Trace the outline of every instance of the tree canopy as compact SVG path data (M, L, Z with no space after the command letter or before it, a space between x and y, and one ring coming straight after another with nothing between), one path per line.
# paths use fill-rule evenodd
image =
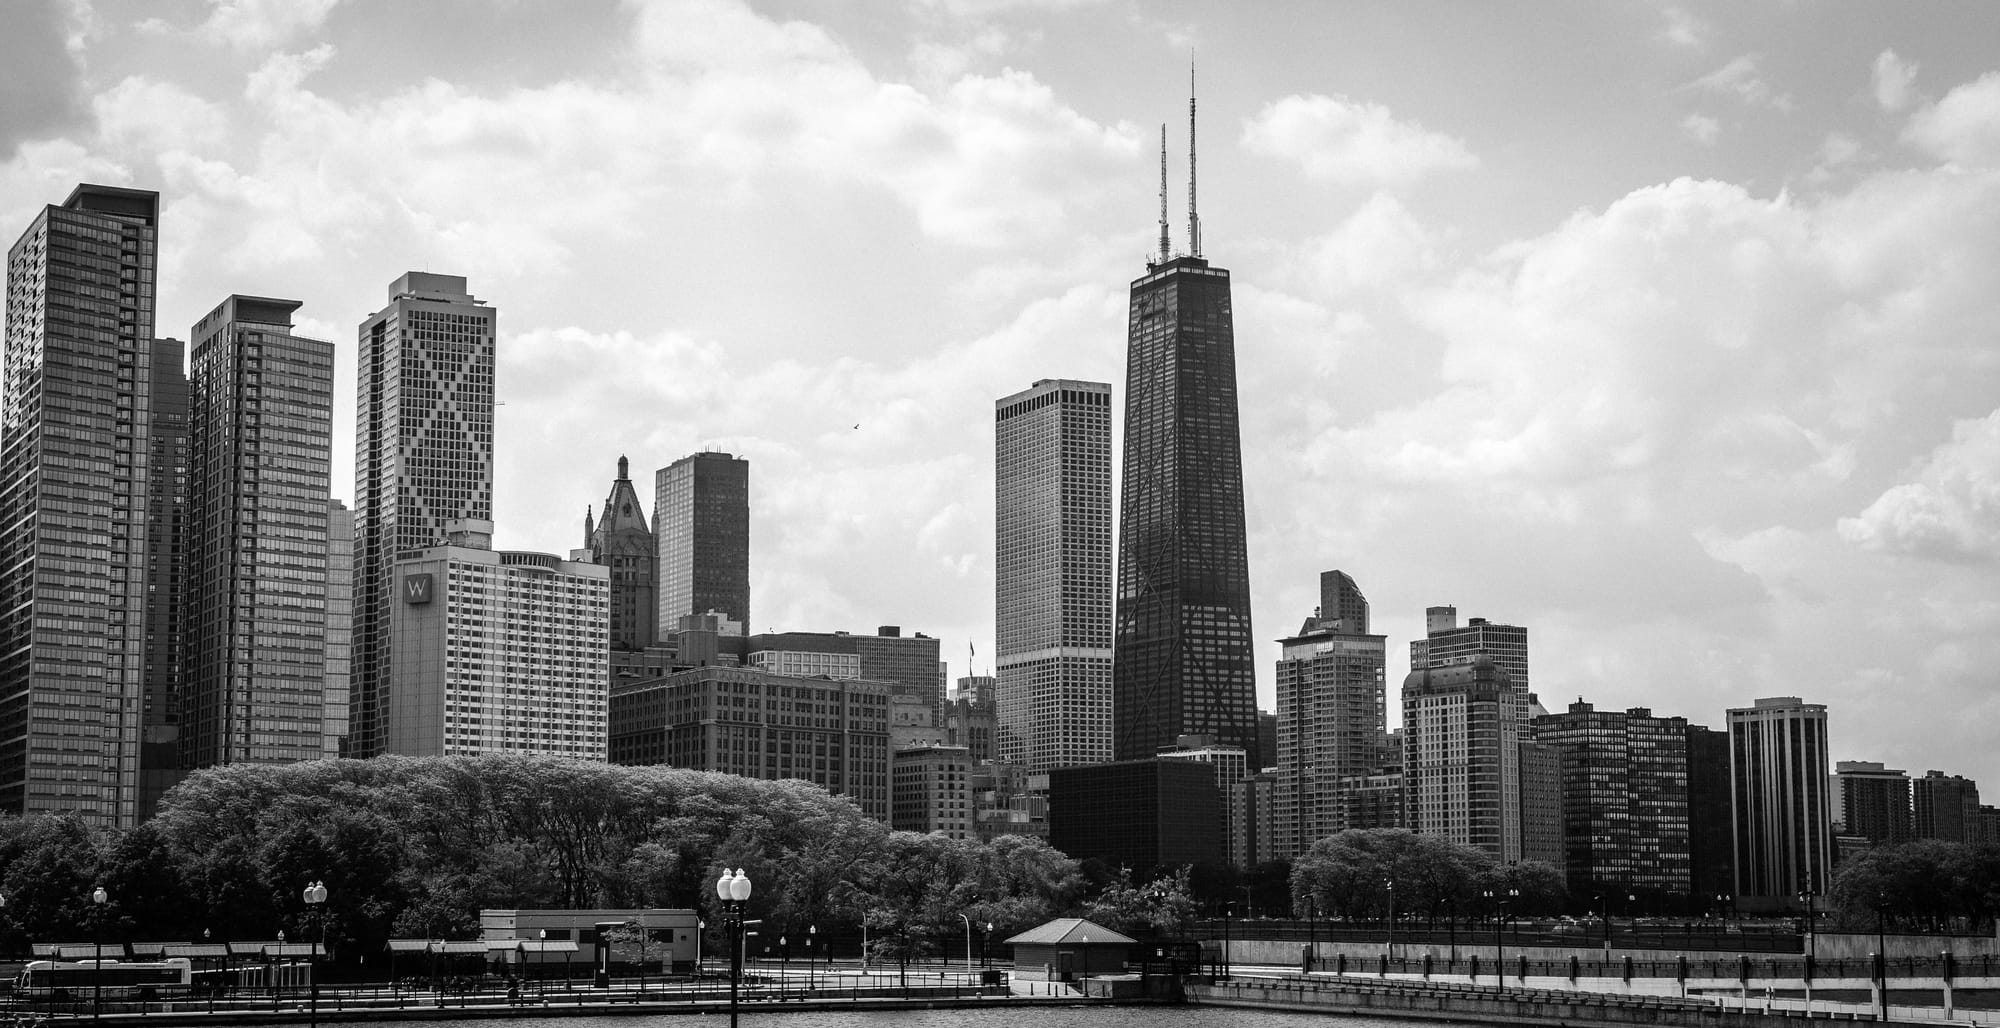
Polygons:
M1416 833L1405 829L1353 829L1322 838L1294 861L1292 872L1293 894L1302 914L1309 903L1323 914L1352 917L1383 917L1391 910L1434 917L1486 912L1498 902L1485 895L1508 896L1507 908L1515 913L1555 913L1567 898L1560 873L1546 862L1527 860L1504 865L1483 851L1433 835Z

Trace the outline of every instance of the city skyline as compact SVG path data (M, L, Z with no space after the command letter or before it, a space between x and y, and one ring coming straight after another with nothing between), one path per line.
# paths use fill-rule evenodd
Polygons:
M1643 706L1712 726L1756 697L1795 694L1829 707L1831 756L1994 780L2000 765L1981 745L2000 648L2000 513L1988 499L2000 458L2000 365L1990 333L2000 299L2000 61L1982 51L2000 13L1961 5L1738 11L1727 8L1474 10L1442 5L1273 8L1196 21L1191 8L914 5L881 13L718 4L401 11L392 41L369 5L174 6L25 4L0 54L22 72L0 108L0 220L18 229L83 181L161 192L157 335L177 336L230 293L300 298L299 334L336 343L333 494L351 502L355 327L405 269L467 277L506 317L499 328L493 516L504 548L563 551L619 454L646 471L708 447L756 460L752 631L908 626L943 640L942 653L992 652L991 401L1045 377L1122 381L1124 288L1152 242L1157 124L1180 116L1190 46L1201 54L1205 252L1234 273L1259 706L1270 709L1278 639L1314 601L1308 568L1344 567L1368 584L1376 628L1399 655L1437 603L1534 632L1536 689L1553 710L1580 694L1604 710Z

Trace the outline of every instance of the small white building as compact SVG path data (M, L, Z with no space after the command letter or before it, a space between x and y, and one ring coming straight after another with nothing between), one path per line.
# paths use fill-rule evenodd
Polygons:
M644 965L669 970L691 970L701 957L700 920L695 910L682 908L649 908L641 909L481 909L482 939L490 961L509 964L569 964L580 977L604 966L602 935L614 929L635 925L644 933ZM641 956L638 944L617 945L617 960L637 961Z

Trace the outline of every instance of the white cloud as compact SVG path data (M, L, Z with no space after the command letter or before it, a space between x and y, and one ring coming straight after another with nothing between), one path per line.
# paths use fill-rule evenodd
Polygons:
M1884 50L1875 60L1872 70L1872 81L1875 98L1882 109L1889 111L1898 111L1907 107L1912 100L1917 65L1903 60L1892 50Z
M1396 283L1437 266L1433 235L1390 194L1378 191L1328 235L1307 245L1309 265L1318 271L1328 289L1338 296L1352 290Z
M1416 123L1398 120L1382 105L1335 96L1291 95L1268 105L1246 125L1241 144L1256 153L1297 162L1309 176L1336 182L1387 185L1406 183L1431 173L1474 168L1479 162L1460 139L1428 130Z
M1906 131L1906 138L1927 152L1941 158L1969 166L2000 167L2000 72L1989 72L1973 82L1954 88L1941 101L1917 111Z
M1704 146L1713 146L1720 134L1721 123L1715 118L1697 113L1691 113L1682 120L1681 127L1684 133L1691 139Z
M1716 70L1687 84L1683 89L1734 97L1748 106L1769 108L1788 113L1793 107L1793 101L1789 94L1779 91L1764 79L1760 68L1762 57L1757 54L1745 54L1735 58Z
M1669 7L1663 12L1667 23L1660 33L1664 39L1676 46L1696 50L1704 48L1712 30L1705 22L1690 12L1681 7Z
M116 150L141 156L174 151L201 151L215 148L225 136L226 116L220 107L174 84L131 75L94 99L93 108L104 143Z
M260 50L279 46L316 31L340 0L210 0L211 8L209 16L195 31L200 36L241 50Z
M1938 447L1916 472L1914 479L1888 489L1856 517L1841 519L1837 527L1843 539L1872 550L1944 558L1974 558L1987 561L2000 556L2000 409L1983 419L1958 421L1954 426L1951 441Z

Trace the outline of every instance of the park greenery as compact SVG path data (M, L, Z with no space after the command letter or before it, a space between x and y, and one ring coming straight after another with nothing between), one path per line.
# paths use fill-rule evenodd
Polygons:
M726 868L743 868L756 885L748 915L765 920L765 934L856 933L863 924L882 959L923 957L953 943L969 921L996 941L1062 915L1091 916L1118 930L1179 931L1193 915L1185 872L1135 884L1127 872L1112 874L1110 887L1092 890L1078 864L1033 836L1002 836L986 842L894 831L862 813L852 801L802 781L765 781L670 767L632 767L546 757L486 756L323 761L273 766L239 765L198 770L168 794L156 816L129 830L96 829L77 816L0 818L0 948L19 953L29 941L240 939L307 938L324 924L336 952L379 953L388 938L476 939L481 908L696 908L715 921L714 879ZM329 890L323 911L308 912L300 892L316 880ZM100 908L88 897L100 883L111 899Z
M1568 898L1560 870L1544 862L1531 860L1503 863L1481 850L1431 834L1420 834L1404 829L1351 829L1318 840L1293 863L1291 880L1297 914L1373 919L1388 916L1392 908L1401 917L1417 916L1431 921L1490 916L1502 909L1513 915L1547 915L1561 912Z

